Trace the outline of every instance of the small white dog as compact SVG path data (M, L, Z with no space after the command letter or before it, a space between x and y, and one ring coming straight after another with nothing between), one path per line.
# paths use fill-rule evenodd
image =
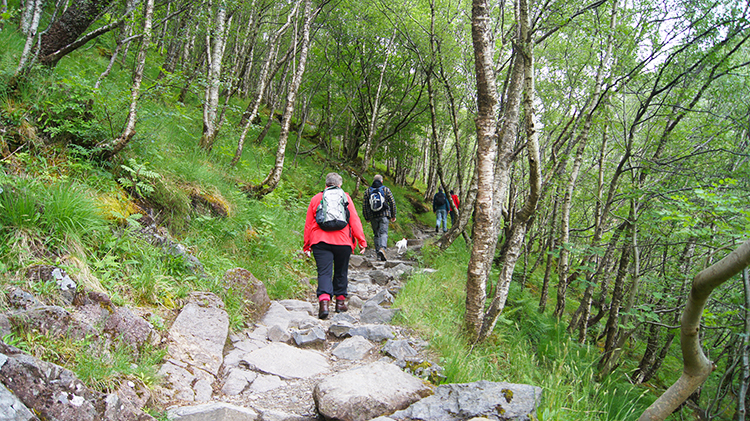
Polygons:
M404 238L403 239L395 243L395 244L398 249L398 253L401 254L406 250L407 246L407 240L408 239Z

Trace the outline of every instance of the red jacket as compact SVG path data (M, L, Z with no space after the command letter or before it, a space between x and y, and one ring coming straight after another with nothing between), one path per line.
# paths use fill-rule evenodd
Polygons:
M308 208L306 218L304 233L304 239L303 252L311 251L311 246L318 243L325 243L331 245L350 245L354 251L358 244L360 248L366 248L367 245L361 221L353 204L350 195L346 194L348 202L348 208L350 215L349 225L343 229L338 231L324 231L318 225L315 219L317 208L322 198L322 191L313 197Z

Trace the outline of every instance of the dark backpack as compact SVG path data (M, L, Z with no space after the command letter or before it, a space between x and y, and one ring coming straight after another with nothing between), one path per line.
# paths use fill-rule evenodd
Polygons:
M325 189L322 196L321 201L317 208L316 215L316 221L320 228L325 231L335 231L343 229L348 225L350 217L350 213L348 209L348 202L346 194L340 187L333 186Z
M386 201L385 196L383 192L383 186L376 188L370 188L369 199L369 204L372 211L375 212L381 211L386 205Z
M447 202L445 194L441 192L439 192L435 195L435 199L434 199L436 207L440 207L445 206Z

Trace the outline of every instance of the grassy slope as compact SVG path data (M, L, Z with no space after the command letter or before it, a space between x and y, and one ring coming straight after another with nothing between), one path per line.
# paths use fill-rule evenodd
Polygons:
M88 287L104 287L118 303L151 307L156 314L166 315L190 289L211 289L226 300L234 329L244 326L243 305L220 281L224 271L236 267L247 268L267 285L272 298L301 297L312 293L303 279L314 276L314 264L299 255L305 210L310 197L321 188L324 174L340 168L320 152L294 160L296 138L291 138L281 185L262 201L249 199L239 192L238 185L260 180L272 166L278 127L258 146L251 130L243 157L236 169L228 168L240 129L234 125L246 104L240 100L232 103L212 154L207 155L196 146L201 132L200 92L193 91L184 105L175 102L181 83L178 77L169 81L175 85L155 85L156 69L150 68L140 104L138 133L131 144L111 166L95 166L61 144L23 149L0 167L3 185L25 186L46 201L51 200L49 185L75 185L82 195L57 198L62 202L85 203L100 210L84 216L106 226L102 228L59 233L44 223L21 229L3 220L2 236L13 241L0 248L0 286L20 285L43 295L51 293L49 286L28 281L18 274L22 268L39 262L64 266ZM638 403L643 392L629 387L619 372L603 383L593 381L596 351L573 343L554 319L537 313L534 291L539 289L539 279L533 275L525 291L514 283L508 306L490 343L470 349L460 333L468 252L461 239L443 255L428 247L422 259L425 264L439 269L435 275L416 275L398 297L397 305L404 309L400 321L420 332L430 341L432 350L446 370L450 382L464 382L482 379L530 383L545 388L540 420L631 420L647 403ZM52 114L53 105L93 99L94 126L80 131L93 136L116 135L124 120L128 94L129 67L117 65L98 93L90 90L107 61L95 48L87 48L63 60L53 74L39 76L12 95L0 91L0 104L7 125L23 120L33 123L41 116ZM131 164L130 159L159 175L147 199L157 210L156 216L205 266L208 278L195 277L180 261L128 235L121 218L131 212L133 190L126 191L119 179L149 182L120 167ZM74 368L91 383L103 388L116 384L117 379L134 376L154 382L152 368L159 357L140 361L138 372L128 371L129 364L109 363L104 368L85 360L66 360L43 348L46 341L19 333L7 339ZM431 214L409 215L406 196L420 193L393 185L401 213L390 239L408 238L412 222L432 223ZM191 211L189 193L196 191L227 206L230 216L223 218ZM0 53L3 79L12 72L22 45L16 34L6 31L0 33L0 43L12 47ZM50 253L24 253L22 244L37 244ZM352 192L355 183L346 171L339 171L345 178L345 190ZM165 324L157 315L152 321L158 326ZM108 217L105 223L93 213ZM151 64L161 59L151 55Z

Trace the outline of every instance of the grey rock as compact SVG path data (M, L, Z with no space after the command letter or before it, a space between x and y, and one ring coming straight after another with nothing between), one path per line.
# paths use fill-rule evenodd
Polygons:
M160 369L158 373L164 379L167 386L169 386L170 395L175 399L191 402L195 400L195 394L192 388L193 381L195 380L195 376L185 368L184 362L183 365L176 361L167 361Z
M292 335L296 344L301 347L314 346L324 344L326 340L326 334L324 330L319 326L312 327L314 328L295 331L292 332Z
M12 326L9 319L8 318L5 314L0 314L0 338L1 338L11 333L12 333Z
M388 339L394 339L395 335L390 325L377 325L369 324L354 327L349 332L351 336L362 336L371 341L376 342L381 342Z
M392 278L392 276L386 272L382 270L375 270L370 273L370 276L372 283L382 286L384 286L388 284Z
M278 303L282 305L289 311L305 312L311 316L316 316L316 311L312 303L305 301L289 299L287 300L280 300Z
M345 313L334 313L333 317L331 319L332 322L347 322L352 324L356 324L358 322L356 318L349 313L347 312L343 312Z
M360 360L375 346L369 341L361 336L355 336L342 341L332 352L333 355L339 358L349 360Z
M0 384L0 421L40 421L22 402L1 383Z
M281 387L285 385L284 381L277 376L273 375L259 375L253 382L250 386L250 391L258 393L261 393Z
M296 315L285 308L281 303L273 301L268 310L261 320L261 323L269 328L269 329L274 326L278 326L282 329L286 330L292 327L292 320L296 317L301 319L302 314L298 312ZM306 312L304 315L307 316Z
M239 368L235 368L231 370L226 378L221 390L223 394L230 396L235 396L241 394L247 387L251 383L256 379L258 375L257 373Z
M349 262L349 267L356 269L366 269L372 267L372 263L362 256L358 255L351 255Z
M168 409L168 417L170 421L256 421L260 419L258 413L252 409L224 403L213 403L191 406L174 408Z
M119 338L134 349L138 350L148 341L152 333L152 329L148 322L142 318L137 316L130 310L124 307L118 307L112 315L107 320L104 326L104 331L112 334L114 338Z
M98 336L96 331L91 325L77 322L68 311L61 307L57 306L36 306L25 310L20 310L9 314L9 319L12 325L17 326L21 326L25 329L32 330L36 330L45 335L52 336L66 336L78 339L82 339L88 336Z
M316 421L319 419L316 417L307 417L283 412L274 410L266 410L261 412L261 421Z
M333 335L338 338L350 336L350 330L355 327L352 323L345 321L338 321L334 323L329 327L329 332Z
M250 272L243 268L236 268L228 270L225 274L223 281L226 286L240 292L246 303L248 303L246 310L248 317L251 321L257 321L266 312L270 305L271 301L268 295L265 285Z
M325 418L356 421L363 421L382 416L407 407L420 399L432 394L432 390L420 380L403 372L394 365L376 362L369 365L329 376L325 378L314 387L313 396L318 410Z
M316 351L299 349L282 343L273 343L265 347L244 355L243 361L252 369L264 373L276 375L284 379L307 378L327 371L331 368L328 360L324 355Z
M283 342L285 343L290 341L292 337L288 330L283 328L279 325L274 325L268 329L268 339L273 342Z
M403 340L388 340L381 350L384 354L388 355L397 360L403 360L408 357L412 357L417 355L417 351L412 348L409 344L407 340L401 339Z
M228 315L220 298L213 293L203 292L192 292L189 297L188 302L178 316L169 331L169 354L176 359L187 363L194 367L205 370L213 375L217 375L222 363L224 345L227 339L229 323Z
M398 310L390 308L384 308L373 302L366 302L361 311L360 318L361 323L369 324L376 323L390 323Z
M456 384L446 384L438 386L434 395L413 404L405 410L394 412L391 417L398 420L405 419L425 419L445 421L464 420L476 417L482 417L492 420L515 420L524 421L531 420L541 400L542 388L528 385L482 381L472 383Z
M373 303L377 305L381 305L384 303L393 304L394 298L392 294L386 289L381 289L376 295L366 301L365 306L369 303Z
M363 307L364 303L364 302L360 297L356 296L350 296L348 300L348 306L351 308L355 309L359 309Z
M39 301L31 294L19 288L15 288L8 296L8 301L11 306L18 309L22 309L27 310L36 307L45 305Z
M103 421L143 421L154 420L153 417L145 413L142 409L152 396L151 392L145 387L139 387L137 391L133 382L127 381L122 383L116 392L108 395L105 400L105 408L103 416Z
M0 342L0 383L4 384L30 410L38 414L41 419L60 420L95 421L101 419L101 414L97 410L97 405L104 399L104 395L89 389L76 377L74 373L57 365L37 359L22 352L15 348Z
M204 379L200 379L193 385L193 389L195 393L195 402L206 402L210 401L213 393L212 385L210 381Z
M259 340L263 341L267 340L268 334L268 326L262 325L256 327L253 331L248 333L248 338L252 340Z

